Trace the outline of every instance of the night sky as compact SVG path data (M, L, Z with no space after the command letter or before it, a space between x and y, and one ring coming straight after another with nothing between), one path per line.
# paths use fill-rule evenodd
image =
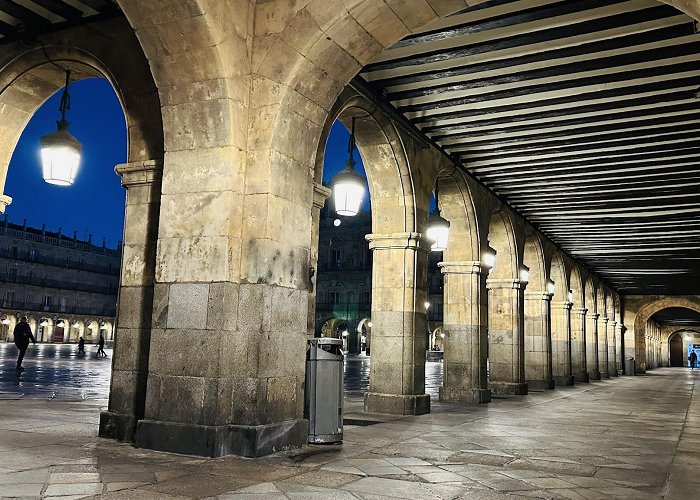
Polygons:
M115 164L126 162L126 126L121 106L110 84L104 79L88 79L70 84L71 106L67 116L70 126L69 130L83 145L81 164L74 185L65 187L48 184L43 181L40 162L39 143L40 137L56 130L56 122L60 117L59 110L60 92L52 96L35 114L25 129L16 148L10 163L4 194L11 196L13 200L6 210L10 222L21 224L25 218L28 225L40 228L44 222L47 230L57 231L60 226L64 235L72 236L77 229L79 238L86 239L89 233L93 233L93 243L102 244L102 238L106 236L108 246L114 248L122 237L125 193L114 170Z
M60 92L51 97L37 112L26 127L15 150L9 168L5 191L14 200L5 210L11 223L21 224L27 218L27 225L39 228L44 222L48 231L57 231L60 226L64 235L72 236L77 229L79 238L86 239L90 232L93 236L93 243L100 244L105 236L108 246L114 248L122 238L125 193L114 170L115 165L126 161L126 127L121 105L106 79L87 79L70 84L71 108L68 113L69 130L83 145L81 164L74 185L66 187L47 184L42 179L39 148L40 137L55 130L59 114ZM340 122L335 122L326 147L324 178L326 182L337 172L345 167L349 133ZM364 171L359 154L355 151L356 169L364 176ZM370 208L366 194L364 206Z

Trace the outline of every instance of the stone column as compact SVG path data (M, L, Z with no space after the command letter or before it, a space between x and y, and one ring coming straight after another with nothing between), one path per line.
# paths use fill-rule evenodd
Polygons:
M392 234L372 234L365 236L373 253L372 286L372 349L370 371L370 388L364 399L365 411L375 413L408 414L413 415L430 413L430 397L425 392L425 360L427 321L424 303L427 298L427 256L431 244L418 233L397 233Z
M618 377L617 366L617 344L616 340L617 328L617 320L612 320L609 325L608 346L608 359L609 369L608 369L610 377Z
M589 380L600 380L601 377L599 369L598 353L598 322L599 314L594 313L586 315L586 327L587 331L586 340L586 357L587 369Z
M315 334L315 324L316 288L318 269L319 237L319 232L320 210L324 207L326 199L330 197L332 193L331 189L318 183L314 183L313 192L312 219L312 237L310 251L310 287L308 297L307 337L312 339Z
M599 364L599 370L601 374L601 378L610 378L608 358L608 324L609 320L607 317L603 317L598 320L599 330L598 340Z
M488 403L492 399L488 386L487 365L488 345L486 276L488 272L478 260L467 262L442 262L438 264L444 276L443 331L445 335L444 344L443 384L440 390L440 399L444 401L476 403Z
M129 441L134 438L137 422L144 417L153 303L156 251L161 193L162 161L154 160L116 165L115 171L121 178L122 185L126 190L126 202L120 284L115 325L111 382L108 409L100 414L99 436Z
M552 341L553 377L557 385L574 385L574 378L572 374L571 357L571 312L572 304L569 302L552 302Z
M624 372L624 360L626 356L624 341L624 333L626 329L622 323L618 323L617 327L616 336L616 345L618 346L617 353L616 361L617 365L618 373Z
M529 389L554 389L554 383L552 375L551 339L551 302L552 294L541 292L532 292L526 291L524 295L525 325L524 349L525 353L525 378Z
M525 380L524 355L524 289L527 283L517 279L487 279L489 319L488 331L489 335L489 367L490 387L493 394L510 394L523 395L527 394L527 384Z
M586 318L587 312L587 308L576 308L572 309L571 330L571 349L572 373L576 382L589 382L589 377L587 369Z

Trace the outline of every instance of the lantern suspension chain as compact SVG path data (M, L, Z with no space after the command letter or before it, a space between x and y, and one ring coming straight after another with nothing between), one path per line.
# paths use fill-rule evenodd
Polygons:
M61 98L59 109L61 116L61 122L66 122L65 115L66 117L66 112L70 109L70 105L71 101L69 91L70 77L71 73L70 70L64 69L66 75L65 84Z
M355 132L355 117L352 117L351 122L351 131L350 136L348 142L348 159L346 162L346 166L351 169L353 169L355 165L354 154L353 154L356 147Z

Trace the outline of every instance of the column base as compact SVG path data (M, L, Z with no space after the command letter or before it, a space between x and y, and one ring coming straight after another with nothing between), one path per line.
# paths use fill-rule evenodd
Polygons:
M430 413L430 397L428 394L414 395L402 395L386 394L367 392L364 397L364 411L370 413L380 413L400 415L420 415Z
M585 372L582 373L574 374L574 381L578 383L589 383L590 381L589 374Z
M611 377L617 377L619 376L617 370L615 370L617 369L613 370L609 372Z
M440 387L439 392L439 401L463 403L478 403L476 404L489 403L491 400L491 391L488 389L481 389L475 388L467 389L463 389L447 387Z
M588 372L589 380L590 381L597 380L601 380L601 375L599 371L595 371L591 372Z
M103 438L114 439L121 441L133 441L136 430L138 419L133 415L116 413L108 411L102 411L100 415L99 430L98 435Z
M492 394L503 395L528 395L528 383L519 383L497 382L490 382L490 387Z
M554 379L557 386L573 386L575 381L573 376L555 376Z
M138 421L135 438L135 446L160 451L211 457L217 457L231 454L245 457L256 458L286 449L300 447L306 444L308 437L308 421L302 419L272 424L255 426L235 425L209 426L190 424L185 424L148 420Z
M555 382L551 378L547 380L525 380L529 390L551 390L555 388Z
M610 378L610 374L608 372L604 371L602 372L601 373L601 379L608 379Z

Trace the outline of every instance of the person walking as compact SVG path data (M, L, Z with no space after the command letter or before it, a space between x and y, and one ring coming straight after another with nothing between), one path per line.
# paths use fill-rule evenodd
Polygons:
M99 357L100 355L104 357L107 357L106 353L104 350L104 345L105 343L104 338L102 334L100 334L100 336L98 346L98 350L96 356Z
M689 356L689 361L691 369L694 369L697 361L697 355L694 349Z
M29 345L30 340L35 344L37 344L28 323L28 319L26 316L22 316L19 323L15 327L13 331L14 342L19 351L19 355L17 361L17 370L23 370L22 363L27 349Z
M78 345L78 355L85 355L85 342L83 337L82 336L79 338Z

